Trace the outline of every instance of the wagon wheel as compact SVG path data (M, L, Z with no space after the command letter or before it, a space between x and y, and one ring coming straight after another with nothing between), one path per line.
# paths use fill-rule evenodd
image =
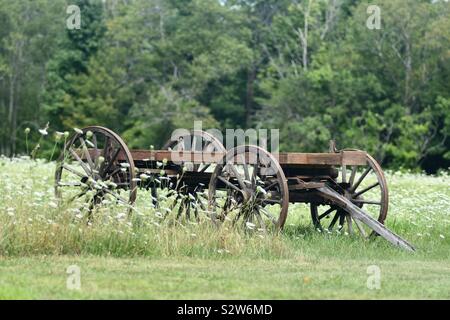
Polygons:
M76 203L82 211L87 211L90 217L94 208L108 201L113 201L132 206L136 198L136 187L134 162L127 146L119 136L109 129L96 126L92 126L77 131L66 144L57 164L55 175L55 194L61 204L69 204Z
M199 130L193 130L186 134L170 139L162 148L166 150L183 151L214 152L225 153L226 149L220 141L210 133ZM200 197L204 197L203 191L205 186L199 184L193 188L181 184L177 182L174 190L169 191L168 195L176 194L175 198L170 207L172 210L179 204L177 215L178 220L183 214L187 219L191 219L191 211L196 220L199 220L199 207L206 212L206 207L203 203ZM214 168L212 164L204 164L184 163L178 166L178 170L182 176L183 170L191 172L211 172ZM155 184L152 189L152 197L157 200L157 186Z
M209 186L209 209L214 222L222 222L229 221L234 225L240 223L246 229L256 229L261 231L281 229L285 223L288 211L289 197L287 182L283 171L275 157L262 148L255 146L239 146L227 152L227 153L212 175Z
M210 133L200 130L193 130L188 134L184 135L180 135L171 139L167 141L163 148L164 150L185 151L212 152L218 152L225 153L226 149L220 141ZM209 172L213 171L210 164L203 164L183 163L187 171L202 172Z
M367 165L363 166L352 166L350 169L343 165L340 170L340 178L337 184L338 191L360 208L362 208L369 214L383 224L386 218L388 209L388 189L386 180L383 172L380 166L376 160L368 154L366 154ZM313 223L315 228L321 230L327 229L329 231L338 230L344 232L352 233L356 229L365 238L376 235L373 231L357 220L353 219L344 209L332 204L328 204L319 207L317 203L311 203L311 214ZM361 151L356 149L344 149L344 151Z

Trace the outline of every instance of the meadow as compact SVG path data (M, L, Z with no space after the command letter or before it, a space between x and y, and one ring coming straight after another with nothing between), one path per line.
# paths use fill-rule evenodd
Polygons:
M162 220L160 209L152 208L149 193L140 190L132 219L127 216L127 207L114 203L105 203L95 214L95 218L90 221L73 206L60 207L55 199L53 185L55 163L38 160L0 158L0 299L128 298L151 299L341 299L450 299L450 177L446 172L436 176L404 172L387 172L387 178L390 190L390 209L386 223L388 227L412 243L418 250L413 254L394 247L379 237L373 241L364 241L356 235L319 233L312 227L308 208L302 204L291 205L285 229L281 234L250 234L231 228L216 229L206 218L199 222L179 223L170 215ZM67 267L77 265L81 271L81 289L69 290L66 285ZM371 289L366 285L371 274L368 267L375 265L380 269L380 289Z

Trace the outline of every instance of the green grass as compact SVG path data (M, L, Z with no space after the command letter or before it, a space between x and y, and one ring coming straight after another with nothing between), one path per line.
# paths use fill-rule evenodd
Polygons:
M149 206L149 194L138 193L137 211L132 221L124 217L125 207L108 203L96 213L96 219L89 226L83 216L72 207L58 209L53 194L53 164L16 160L0 159L0 299L71 298L218 299L222 298L253 299L324 299L347 298L351 299L450 298L450 179L448 175L433 177L416 174L389 173L387 177L390 189L391 200L387 226L414 244L418 251L413 254L399 250L380 238L372 242L364 242L359 237L334 234L321 234L313 230L306 205L291 205L285 232L280 235L251 235L231 229L216 230L208 221L197 224L176 224L170 219L162 220L155 216L156 211ZM81 291L66 289L67 269L71 264L81 267ZM369 290L366 285L369 265L377 265L381 271L381 290Z

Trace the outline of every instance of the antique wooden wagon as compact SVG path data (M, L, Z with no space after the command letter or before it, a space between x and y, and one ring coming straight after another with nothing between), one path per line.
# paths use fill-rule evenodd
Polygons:
M241 224L247 228L263 231L282 229L286 221L290 203L309 203L312 222L315 229L322 232L338 232L357 233L366 238L380 235L395 245L414 252L413 246L384 227L389 202L388 189L384 174L378 162L364 151L352 149L336 150L332 144L328 153L281 153L274 155L257 146L245 145L226 150L220 141L205 131L194 131L174 137L160 150L129 150L124 141L115 133L107 128L93 126L79 130L67 141L58 163L55 178L55 190L58 197L65 202L81 201L89 214L108 197L132 207L139 188L150 190L152 204L158 207L158 193L163 189L176 191L175 201L179 201L178 218L199 219L199 210L219 226L225 221ZM207 198L204 203L200 197Z

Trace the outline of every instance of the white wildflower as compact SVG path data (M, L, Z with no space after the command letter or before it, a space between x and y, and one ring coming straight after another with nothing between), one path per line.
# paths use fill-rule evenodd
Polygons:
M254 224L250 222L246 222L246 227L251 230L253 230L255 228L255 224Z
M44 129L40 129L38 130L40 134L44 136L48 135L47 128L42 128Z
M126 217L126 214L124 213L119 213L118 215L117 213L116 219L118 219L118 220L122 219Z
M267 191L263 188L261 186L257 186L256 190L257 192L265 195L266 193L267 195Z

